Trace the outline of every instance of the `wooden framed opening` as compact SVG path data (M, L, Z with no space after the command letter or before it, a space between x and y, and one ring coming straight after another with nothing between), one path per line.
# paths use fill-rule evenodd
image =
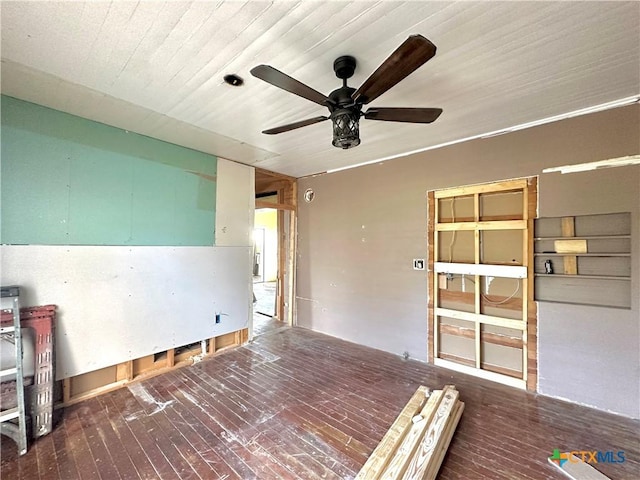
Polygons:
M297 192L297 182L295 178L261 169L255 169L255 192L256 198L255 209L269 208L277 210L278 251L275 317L289 325L294 325L294 313L295 263Z
M429 361L435 364L523 389L536 390L537 380L537 314L533 294L533 223L537 210L537 178L531 178L428 192L429 300Z

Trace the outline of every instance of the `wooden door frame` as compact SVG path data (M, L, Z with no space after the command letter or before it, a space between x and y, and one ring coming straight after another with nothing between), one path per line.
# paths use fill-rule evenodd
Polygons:
M255 204L255 209L267 208L276 209L278 213L277 224L278 246L278 265L276 297L276 308L275 317L291 326L295 323L295 271L297 216L297 182L296 178L261 169L255 168L255 193L256 197ZM258 197L269 194L276 195L276 202L262 200ZM286 223L285 216L287 212L291 212L288 227ZM285 291L289 300L289 305L285 305Z
M437 239L435 234L438 216L437 202L438 198L468 195L472 194L476 197L484 192L508 191L510 189L523 189L523 214L520 227L524 227L527 232L523 240L523 251L526 253L521 264L527 268L527 274L523 281L523 287L526 291L522 298L523 306L523 319L526 323L522 336L523 355L524 381L527 390L537 391L537 309L533 294L534 279L533 256L534 220L537 215L537 176L531 178L434 191L429 191L427 197L428 261L428 359L431 364L444 363L435 354L438 344L438 336L435 330L436 324L435 311L438 306L435 265L437 250ZM479 222L478 201L475 197L475 224L491 228L490 222ZM478 325L476 325L475 340L479 343ZM485 375L494 379L494 375ZM479 243L476 237L476 248ZM476 264L480 263L476 256ZM480 287L478 281L476 288Z

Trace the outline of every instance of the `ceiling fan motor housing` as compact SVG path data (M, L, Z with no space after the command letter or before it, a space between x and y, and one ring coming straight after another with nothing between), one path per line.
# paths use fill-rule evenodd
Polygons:
M340 56L334 61L333 68L335 73L338 78L345 80L352 77L355 71L356 65L356 59L352 56Z

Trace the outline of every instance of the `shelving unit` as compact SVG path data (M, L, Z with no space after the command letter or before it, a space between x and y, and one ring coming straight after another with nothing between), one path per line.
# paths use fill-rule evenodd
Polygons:
M1 324L0 333L12 336L14 345L15 367L5 369L0 371L0 376L15 376L16 403L14 407L0 411L0 432L10 437L16 442L19 454L24 455L27 451L27 440L25 398L23 367L23 353L20 316L20 286L2 286L1 291L1 298L11 299L12 305L12 324Z
M624 308L630 308L631 298L631 217L629 213L608 214L546 218L537 219L535 223L535 250L534 257L535 279L535 300L543 301ZM557 241L568 241L569 251L556 252ZM545 272L545 264L548 260L552 263L553 273L549 274ZM577 251L570 251L571 245L575 245Z

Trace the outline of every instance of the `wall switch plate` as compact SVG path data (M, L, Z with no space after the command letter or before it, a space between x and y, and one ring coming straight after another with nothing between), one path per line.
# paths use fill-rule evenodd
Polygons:
M413 259L413 269L416 270L425 270L425 259Z

